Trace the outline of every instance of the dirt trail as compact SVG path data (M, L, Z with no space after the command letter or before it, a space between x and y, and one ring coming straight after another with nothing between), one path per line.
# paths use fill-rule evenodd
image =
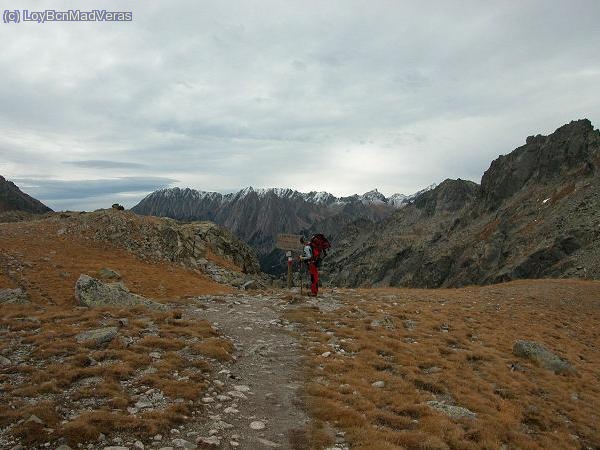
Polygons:
M198 307L193 313L212 322L235 346L236 361L220 364L213 392L205 397L208 421L196 429L207 448L232 448L253 450L277 448L282 449L303 449L307 447L304 430L309 420L303 408L299 394L303 382L301 361L302 351L295 326L282 318L283 311L296 307L282 298L283 294L258 294L252 295L205 296L194 299Z

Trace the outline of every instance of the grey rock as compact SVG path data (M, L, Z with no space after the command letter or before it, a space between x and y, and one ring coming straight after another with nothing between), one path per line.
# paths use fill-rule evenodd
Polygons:
M108 306L131 307L142 305L152 309L163 310L169 309L165 305L155 302L129 292L121 286L102 283L102 282L87 275L82 274L77 281L75 288L75 297L79 305L91 307Z
M28 422L33 422L43 426L44 422L44 421L37 416L36 415L32 415L26 420L26 424Z
M446 415L451 418L456 419L466 418L469 419L476 419L477 415L473 412L466 408L458 406L446 404L446 403L438 401L428 401L427 404L432 408Z
M204 437L200 437L199 436L196 442L204 447L212 448L216 448L220 446L221 441L219 437L215 436Z
M3 367L10 366L12 363L9 359L5 357L0 355L0 367Z
M0 289L0 304L25 304L30 303L28 296L22 289L18 288L16 289Z
M380 381L373 382L372 385L375 389L376 388L380 389L385 387L385 382L380 380Z
M262 430L266 428L266 424L264 422L260 421L254 421L250 423L250 428L254 430Z
M541 366L558 374L570 374L575 372L574 367L565 359L559 357L550 351L544 346L536 342L531 341L517 340L513 347L513 354L516 356L525 358L535 362Z
M190 442L186 440L179 438L172 440L172 443L175 448L178 448L189 449L189 450L197 448L196 444Z
M258 443L259 442L263 445L270 448L279 448L282 446L279 444L263 438L257 438Z
M392 330L396 329L396 326L393 317L387 315L380 319L373 320L370 325L373 328L378 328L382 327L386 329Z
M104 327L106 328L101 328L82 332L75 336L76 341L79 343L91 343L98 347L108 343L112 341L116 337L118 333L118 327Z
M121 275L116 271L112 269L108 268L103 268L98 271L98 273L99 277L103 279L110 280L121 280Z

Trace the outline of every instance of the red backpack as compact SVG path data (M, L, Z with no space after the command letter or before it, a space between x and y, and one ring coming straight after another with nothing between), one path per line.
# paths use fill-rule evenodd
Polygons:
M310 240L309 244L313 250L313 259L318 262L322 259L327 255L326 250L330 248L331 244L323 234L315 234Z

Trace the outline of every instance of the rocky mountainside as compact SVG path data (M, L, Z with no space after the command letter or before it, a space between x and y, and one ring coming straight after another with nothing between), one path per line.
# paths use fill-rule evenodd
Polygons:
M336 235L342 227L358 219L366 219L372 222L377 222L410 203L415 195L407 196L396 194L388 198L375 189L362 195L356 195L345 197L337 197L325 192L315 192L303 193L289 189L255 189L250 187L236 193L224 194L176 188L159 190L149 195L131 210L137 214L169 217L183 221L202 220L211 220L227 228L256 249L259 255L263 269L273 273L275 269L283 267L280 263L282 252L274 250L275 237L279 233L302 233L309 234L317 230L330 235Z
M538 135L527 138L526 144L495 160L484 174L480 185L464 180L446 180L434 189L419 196L411 203L377 225L354 223L341 232L342 237L326 263L325 269L333 283L343 286L385 286L444 287L492 283L523 278L566 277L600 279L600 132L593 129L589 120L577 120L559 128L549 136Z
M0 212L11 211L22 211L37 214L41 214L52 211L51 209L42 203L23 192L13 183L0 176Z

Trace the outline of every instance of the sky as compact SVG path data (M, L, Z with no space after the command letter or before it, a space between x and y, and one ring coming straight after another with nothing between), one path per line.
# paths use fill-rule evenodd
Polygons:
M600 123L600 2L596 0L409 1L303 0L217 0L119 0L0 0L0 11L83 10L132 11L132 22L0 23L0 174L54 209L92 210L119 202L130 208L154 189L177 186L226 193L246 187L288 187L305 192L316 190L342 196L377 189L385 194L410 193L450 177L479 181L492 160L524 144L527 135L548 134L569 121L587 117L597 129Z

